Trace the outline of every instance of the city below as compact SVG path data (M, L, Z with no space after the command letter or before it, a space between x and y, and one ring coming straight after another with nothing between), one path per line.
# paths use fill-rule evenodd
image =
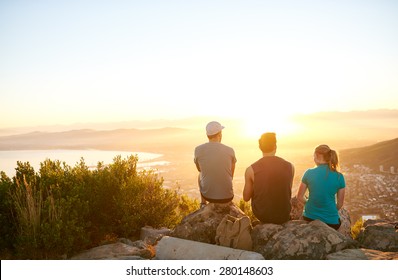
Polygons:
M354 165L350 168L345 168L344 172L347 184L345 206L350 213L352 222L354 222L361 218L365 220L368 219L384 219L390 221L398 221L398 174L394 172L394 168L388 168L388 173L381 165L379 172L375 172L371 169L362 165Z

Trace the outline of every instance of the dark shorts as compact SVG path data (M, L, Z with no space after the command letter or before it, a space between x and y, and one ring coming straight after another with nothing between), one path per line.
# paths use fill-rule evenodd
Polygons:
M233 196L232 198L222 199L213 199L205 197L203 194L201 194L203 198L207 201L211 203L227 203L232 201L233 200Z
M328 226L336 230L338 230L340 228L341 224L340 218L339 220L339 224L327 224ZM308 218L304 216L303 215L303 219L306 221L309 221L310 222L315 220Z

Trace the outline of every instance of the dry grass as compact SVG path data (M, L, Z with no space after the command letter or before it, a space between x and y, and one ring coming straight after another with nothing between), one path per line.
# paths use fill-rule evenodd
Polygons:
M23 184L17 180L17 187L15 191L11 193L11 194L15 209L15 215L21 236L30 236L32 242L37 243L40 232L40 228L42 216L43 202L43 197L41 191L36 189L36 184L28 184L24 176Z

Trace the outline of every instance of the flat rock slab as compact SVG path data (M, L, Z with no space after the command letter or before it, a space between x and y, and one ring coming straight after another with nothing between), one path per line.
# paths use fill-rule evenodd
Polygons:
M141 242L136 242L131 245L120 242L116 242L118 243L109 244L96 247L85 251L79 254L72 257L71 260L113 260L111 259L119 260L151 259L154 255L153 248L146 245Z
M227 247L219 246L195 241L165 236L158 243L156 247L156 259L161 260L264 260L263 256L256 252L240 250Z

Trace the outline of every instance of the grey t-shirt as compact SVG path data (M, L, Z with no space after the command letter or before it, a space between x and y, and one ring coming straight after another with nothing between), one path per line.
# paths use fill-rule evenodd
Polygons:
M210 199L226 199L233 198L232 173L232 164L236 162L235 152L232 148L218 142L208 142L195 148L194 162L199 165L201 171L200 174L200 190L203 196Z

